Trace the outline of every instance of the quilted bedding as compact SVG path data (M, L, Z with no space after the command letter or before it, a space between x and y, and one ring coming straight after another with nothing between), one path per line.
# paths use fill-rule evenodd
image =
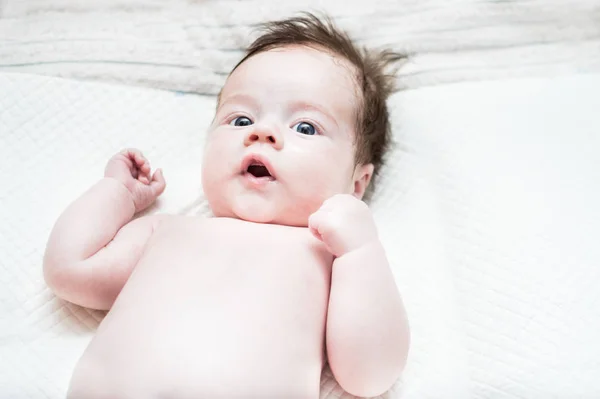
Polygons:
M402 84L409 89L391 99L396 144L371 205L408 310L413 339L407 370L387 398L600 399L600 246L600 123L596 115L600 102L600 9L596 0L565 1L384 1L360 2L269 2L265 0L221 1L98 0L93 2L0 0L0 327L0 398L64 398L72 369L105 314L57 300L42 282L41 259L49 231L62 209L101 175L107 157L124 146L143 148L154 166L164 168L169 187L152 212L208 215L199 180L204 131L212 118L214 96L257 22L290 14L300 4L329 11L365 45L386 45L415 54L402 73ZM327 371L322 380L321 398L348 398ZM126 83L122 87L73 79Z
M229 71L241 57L244 48L256 34L255 29L259 23L292 15L299 11L326 11L360 44L372 47L388 47L412 54L412 60L401 72L403 87L415 89L446 83L524 76L542 76L600 70L600 3L596 0L326 0L275 1L271 0L101 0L87 1L59 0L0 0L0 71L39 74L89 80L96 80L210 95L217 93Z
M596 242L600 234L600 124L595 116L600 99L600 74L547 79L526 79L449 85L400 93L391 99L396 145L371 205L408 310L414 338L408 364L402 379L386 398L600 398L600 290L600 250ZM0 73L0 173L2 177L0 241L0 398L63 398L71 371L104 314L60 301L45 287L40 267L45 241L56 218L65 206L101 175L106 158L124 146L142 147L155 167L163 166L169 187L153 212L208 214L199 180L203 134L212 117L214 98L37 76ZM322 398L347 397L327 372L322 379Z

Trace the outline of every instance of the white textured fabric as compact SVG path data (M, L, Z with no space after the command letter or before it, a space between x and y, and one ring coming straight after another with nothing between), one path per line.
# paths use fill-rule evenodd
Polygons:
M387 47L412 54L411 62L401 72L403 87L416 88L446 83L523 76L553 75L589 71L600 71L600 5L598 0L325 0L274 1L270 0L102 0L84 1L62 0L2 0L0 4L0 70L110 82L204 94L216 94L230 70L241 57L243 50L254 37L256 25L269 20L288 17L302 11L327 11L359 44L371 47Z
M600 398L600 290L600 250L596 242L600 234L600 127L596 114L600 100L600 74L567 77L456 84L400 93L391 100L396 144L371 205L409 313L413 340L407 368L400 383L386 398L528 398ZM0 72L0 366L0 398L64 398L71 371L104 314L60 301L43 285L42 256L47 236L61 210L101 176L106 159L124 146L141 147L154 167L164 167L168 188L154 211L206 215L199 179L203 134L211 120L214 98ZM322 398L347 398L327 372L322 381Z

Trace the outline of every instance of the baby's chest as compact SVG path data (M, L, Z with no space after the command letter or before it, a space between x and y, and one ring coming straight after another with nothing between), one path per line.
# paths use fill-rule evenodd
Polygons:
M140 280L156 280L146 284L155 286L159 283L165 290L169 287L180 294L188 291L192 295L219 297L230 295L255 297L265 295L265 300L276 300L287 296L291 300L299 300L319 292L327 295L330 279L332 257L307 229L249 223L230 219L210 219L200 223L186 219L158 231L138 266ZM165 295L173 294L165 291Z
M151 381L157 390L166 384L191 387L197 397L210 397L207 392L227 385L246 393L262 378L261 386L270 387L272 375L285 374L277 378L287 390L304 384L308 372L317 383L322 363L323 340L326 320L332 258L308 232L217 220L202 224L190 223L184 220L182 224L169 226L157 231L114 306L98 331L90 356L103 362L102 370L110 370L121 381L123 374L133 381ZM140 359L159 359L149 368ZM214 370L223 370L215 379ZM237 392L230 397L243 397ZM283 394L279 397L299 396Z

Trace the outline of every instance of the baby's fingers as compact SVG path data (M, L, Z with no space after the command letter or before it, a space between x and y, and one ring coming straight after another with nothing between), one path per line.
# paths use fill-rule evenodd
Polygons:
M123 151L131 163L130 170L132 177L138 180L145 185L149 185L151 181L151 169L150 164L144 156L140 150L134 149L128 149Z
M148 161L140 150L133 148L128 148L120 152L131 162L130 168L131 166L132 171L138 173L138 171L144 174L149 176L150 172L150 165Z
M326 216L326 212L318 211L309 216L308 225L310 231L317 239L321 240L323 239L321 230L324 223L324 220Z
M146 185L150 184L150 182L149 178L145 175L138 175L138 180L142 183Z
M330 214L326 211L320 210L310 215L308 222L308 227L313 236L315 237L323 243L325 247L332 255L337 256L332 247L332 240L333 236L330 227Z
M133 151L132 153L131 151L132 158L136 167L138 168L142 175L145 175L149 177L151 169L150 164L140 151Z
M162 169L158 168L154 173L152 177L152 181L150 182L150 186L155 196L160 196L164 191L166 187L166 182L163 174Z

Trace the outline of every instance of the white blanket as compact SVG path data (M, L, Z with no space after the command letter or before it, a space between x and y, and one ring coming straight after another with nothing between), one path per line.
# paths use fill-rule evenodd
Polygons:
M600 398L600 290L600 250L596 240L600 237L600 127L596 114L600 101L600 74L570 77L457 84L399 93L392 100L396 146L371 205L409 313L413 339L408 365L401 381L388 396L396 398ZM154 211L206 215L199 179L203 134L212 117L214 98L18 74L0 73L0 348L0 398L63 398L73 368L104 314L60 301L43 284L42 255L51 226L65 206L101 176L106 158L127 145L142 148L154 167L164 167L168 188ZM322 398L346 397L327 373L322 380Z
M255 0L234 1L154 0L2 0L0 4L0 71L38 74L110 82L204 94L217 94L228 73L241 57L243 50L256 34L255 29L259 23L296 14L300 11L326 11L361 45L388 47L412 54L411 62L401 72L403 87L417 88L446 83L524 76L550 75L600 70L600 8L597 0L336 0L299 0L289 1Z

